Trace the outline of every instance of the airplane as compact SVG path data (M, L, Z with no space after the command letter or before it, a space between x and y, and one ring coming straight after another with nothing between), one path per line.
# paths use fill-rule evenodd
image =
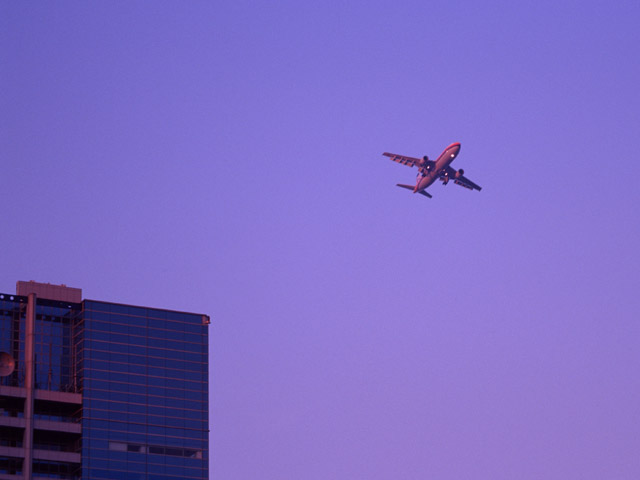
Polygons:
M482 188L465 177L463 169L455 170L450 165L459 153L461 147L460 143L456 142L448 146L438 158L434 161L425 156L421 159L386 152L382 154L394 161L411 167L415 166L419 168L415 186L402 184L397 184L399 187L411 190L432 199L432 195L427 192L426 188L433 184L438 179L442 181L443 185L447 185L450 179L453 179L454 183L471 190L476 190L480 191Z

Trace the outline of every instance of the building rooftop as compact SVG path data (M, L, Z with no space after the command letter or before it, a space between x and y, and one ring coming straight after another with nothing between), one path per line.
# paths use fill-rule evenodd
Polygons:
M33 281L17 281L16 288L16 294L22 296L27 296L32 293L35 293L37 297L52 300L74 303L80 303L82 300L82 290L79 288L68 287L64 284L60 285L56 285L48 283L40 283Z

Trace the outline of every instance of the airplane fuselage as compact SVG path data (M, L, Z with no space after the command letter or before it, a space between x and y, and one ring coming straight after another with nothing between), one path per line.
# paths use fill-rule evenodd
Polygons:
M457 142L448 146L436 160L434 164L428 169L423 167L418 174L416 185L413 192L416 193L421 191L427 188L443 175L443 172L446 172L447 168L460 152L461 144Z

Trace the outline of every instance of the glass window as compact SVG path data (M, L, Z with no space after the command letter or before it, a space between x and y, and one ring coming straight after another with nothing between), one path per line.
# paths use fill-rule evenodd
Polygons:
M147 335L147 331L146 327L133 325L128 326L128 334L131 335L141 336L146 337Z
M161 387L165 387L167 381L162 377L156 377L150 376L148 377L147 378L149 387L150 386ZM170 386L172 386L174 382L170 382Z
M142 317L133 315L135 316L131 316L127 317L127 319L126 323L129 325L133 325L137 326L144 327L146 328L148 321L146 317L142 316Z
M189 400L185 400L184 403L184 408L190 409L193 410L203 410L203 403L201 402L193 401Z
M150 435L154 435L165 436L166 434L166 427L154 426L148 425L147 430ZM150 448L150 453L152 453L151 450Z
M129 353L135 355L145 356L147 354L147 350L145 346L141 346L135 345L130 344L128 347L129 349Z
M129 412L134 413L140 414L144 414L146 413L148 408L150 408L146 405L141 405L132 403L128 405L129 411Z
M141 374L145 374L146 372L146 366L133 363L128 364L129 373Z
M181 398L167 398L166 401L167 406L171 408L184 409L186 404L188 403L188 402Z
M139 336L131 335L127 337L130 345L146 346L147 342L147 338L144 336Z
M150 458L150 462L148 465L148 472L153 473L160 474L165 473L165 469L164 458L157 457L155 458ZM153 461L158 461L162 459L162 463L160 464L154 463L150 463ZM163 477L162 476L163 480L167 480L167 477Z
M147 391L147 387L142 385L133 384L129 384L129 392L142 395L146 393Z
M138 423L143 424L148 423L147 420L147 416L143 414L139 414L129 413L128 416L128 421L132 423Z
M185 327L185 332L193 334L202 334L203 332L207 327L200 323L198 324L186 324Z
M164 367L165 365L165 359L163 358L149 357L148 359L149 365L159 367Z

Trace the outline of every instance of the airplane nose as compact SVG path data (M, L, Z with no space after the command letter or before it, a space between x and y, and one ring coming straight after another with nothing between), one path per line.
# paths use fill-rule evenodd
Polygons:
M454 142L448 147L447 148L446 152L448 152L452 160L459 153L461 146L462 145L458 142Z

